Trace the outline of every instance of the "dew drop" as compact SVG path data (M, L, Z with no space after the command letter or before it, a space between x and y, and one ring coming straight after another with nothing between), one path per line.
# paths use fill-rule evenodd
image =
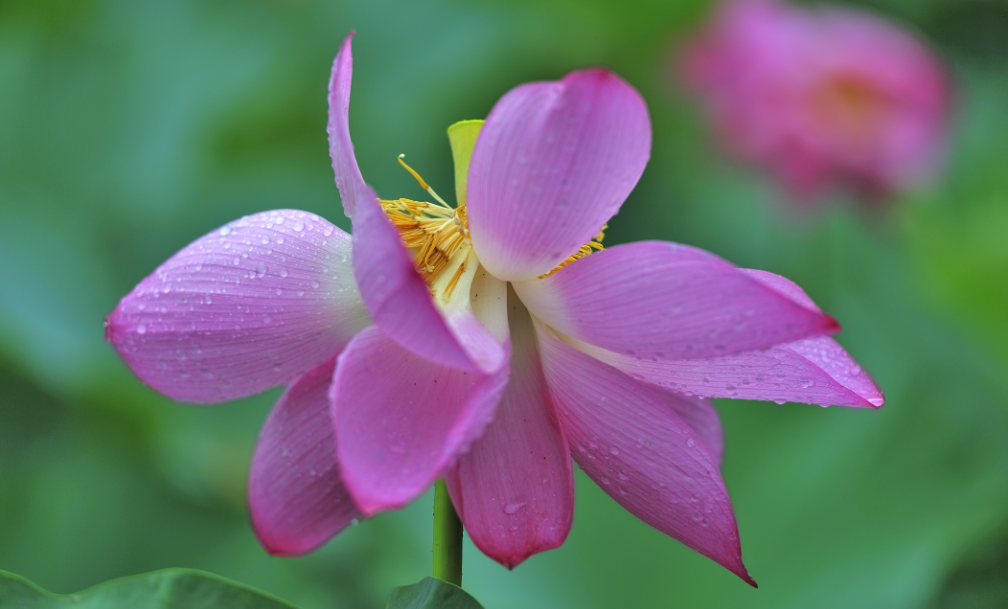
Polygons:
M137 333L142 335L146 333L147 329L146 325L141 323L137 327Z
M514 514L524 508L527 504L527 502L513 501L507 504L503 509L504 513L510 515Z
M620 453L619 448L614 445L610 449L610 453L614 456L618 456Z
M280 276L284 278L288 277L288 273L287 269L283 268L281 268L280 271Z
M296 222L293 228L296 232L299 232L303 230L305 226L303 222Z
M275 292L278 296L282 294L282 289L280 288L276 288Z

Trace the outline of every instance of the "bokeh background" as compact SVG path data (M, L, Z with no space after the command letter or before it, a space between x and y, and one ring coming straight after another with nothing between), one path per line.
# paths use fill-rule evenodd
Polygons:
M455 120L484 117L500 94L525 80L550 79L589 64L611 67L638 88L648 102L655 132L652 159L640 184L611 224L606 243L656 238L700 245L742 266L769 270L792 278L845 326L838 339L886 391L887 404L878 411L719 400L727 441L724 475L737 512L746 563L761 587L754 591L730 573L639 522L578 473L574 527L566 544L507 572L466 542L464 584L488 609L590 607L1008 607L1008 118L1008 2L968 0L878 0L857 4L902 23L923 37L952 70L956 91L949 167L931 189L896 198L888 209L870 209L833 194L819 211L797 213L761 173L723 161L698 108L672 81L670 52L709 15L712 5L699 1L514 0L485 2L381 0L351 3L316 0L0 0L0 568L21 574L55 592L74 592L110 578L176 566L208 570L272 592L304 609L383 607L391 586L419 581L430 570L431 497L350 529L311 557L271 558L258 546L248 523L243 487L256 434L278 391L208 409L176 404L140 384L102 340L102 317L144 276L186 243L239 216L287 206L320 214L349 230L332 177L325 133L327 78L337 46L349 29L357 29L351 125L362 173L385 197L423 195L395 160L400 152L438 189L452 192L451 161L444 129Z

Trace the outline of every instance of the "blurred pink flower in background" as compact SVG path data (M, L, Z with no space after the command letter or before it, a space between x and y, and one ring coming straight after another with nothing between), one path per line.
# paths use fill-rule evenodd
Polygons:
M802 8L773 0L731 0L723 3L704 33L686 45L680 57L680 75L685 86L700 97L722 141L732 154L768 169L797 200L808 201L828 187L843 186L871 196L886 195L925 183L942 165L951 86L940 63L921 42L892 24L864 13L837 7Z
M486 120L460 122L448 131L455 158L458 207L409 200L379 201L360 174L348 131L352 60L349 36L335 61L330 84L330 148L337 185L354 230L352 237L317 215L294 210L263 212L231 223L182 249L125 296L106 322L106 337L135 374L156 389L178 400L212 404L287 385L260 433L248 484L252 521L261 543L274 555L304 555L360 518L406 506L443 475L466 531L483 552L508 567L565 542L574 515L572 458L613 499L644 521L721 564L748 582L734 512L720 473L723 437L711 396L871 407L883 405L882 393L831 337L840 327L797 286L776 274L739 268L701 249L656 240L601 249L599 228L615 214L639 179L650 156L651 126L645 103L635 89L605 69L574 72L557 82L528 83L500 98Z

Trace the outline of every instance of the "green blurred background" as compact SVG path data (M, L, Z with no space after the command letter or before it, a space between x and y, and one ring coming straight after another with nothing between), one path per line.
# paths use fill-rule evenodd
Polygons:
M742 266L766 269L792 278L845 326L838 339L886 390L887 404L878 411L719 400L727 441L724 474L737 512L746 563L761 587L754 591L730 573L639 522L578 473L575 524L566 544L507 572L466 542L464 585L490 609L513 607L1008 607L1008 80L1008 3L961 0L877 0L866 5L918 31L950 65L957 90L949 169L933 189L897 200L889 211L868 211L837 195L819 212L796 214L760 174L721 160L697 109L671 82L671 50L712 8L697 0L426 2L378 0L353 4L315 0L0 0L0 565L57 592L74 592L107 579L176 565L208 570L272 592L305 609L383 607L391 586L419 581L430 569L431 497L350 529L309 558L271 558L258 546L249 525L243 489L254 438L278 390L210 409L176 404L140 384L102 340L102 317L144 276L186 243L232 219L264 209L291 207L317 212L349 230L332 177L325 133L327 80L335 50L349 29L357 29L351 125L362 173L385 197L423 194L395 161L400 152L439 190L451 192L451 161L444 129L455 120L484 117L499 96L517 84L591 65L610 66L638 88L648 102L655 132L652 159L637 190L611 224L606 243L656 238L702 246Z

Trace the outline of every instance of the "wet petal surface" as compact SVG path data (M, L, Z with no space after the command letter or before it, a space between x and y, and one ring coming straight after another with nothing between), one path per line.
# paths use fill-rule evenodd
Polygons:
M329 112L327 131L329 138L329 147L336 184L340 193L346 216L353 220L358 199L367 194L367 187L363 179L356 161L349 131L349 109L353 64L351 43L355 33L351 32L343 42L332 67L328 96Z
M202 237L170 258L128 294L106 320L106 337L127 364L144 382L174 399L199 403L212 403L250 395L289 381L315 367L339 352L355 334L370 323L351 272L350 236L321 217L294 210L276 210L242 218Z
M544 278L518 282L513 286L533 315L562 333L582 341L627 356L653 360L669 360L707 358L768 348L774 345L837 331L839 326L832 317L798 303L706 251L673 243L653 241L614 246L581 259Z
M367 515L404 506L428 488L482 433L493 418L495 409L507 382L507 365L493 375L483 375L435 363L407 350L374 325L358 335L340 356L330 396L343 479L351 491L358 507Z
M605 70L594 69L570 73L562 81L531 83L514 88L497 102L480 131L468 172L469 225L474 246L483 265L496 277L507 280L529 278L546 273L589 241L618 210L639 179L650 154L651 130L647 109L639 93L617 76Z
M572 524L574 504L571 459L566 441L551 419L553 409L543 375L531 319L515 294L511 291L508 308L512 345L510 377L493 421L467 454L459 458L457 469L446 478L452 498L467 533L479 549L504 566L512 568L533 554L558 547L564 542Z
M284 556L299 556L310 552L363 516L355 507L348 491L342 482L336 456L333 428L331 423L328 393L335 365L334 358L295 380L277 402L262 428L253 458L249 480L249 502L253 527L260 542L270 554Z
M646 385L562 342L549 331L536 324L544 371L561 428L571 445L574 458L585 473L616 501L640 519L722 565L749 583L755 585L743 565L738 531L732 507L716 464L700 437L664 400Z

